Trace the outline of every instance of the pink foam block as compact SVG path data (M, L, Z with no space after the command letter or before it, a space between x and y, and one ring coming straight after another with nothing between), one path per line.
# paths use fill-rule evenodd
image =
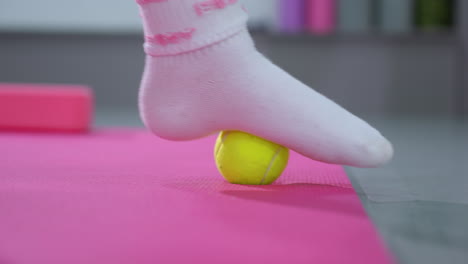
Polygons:
M71 132L81 132L89 129L92 118L93 100L92 91L88 87L75 85L48 85L26 84L0 84L0 130L56 131Z
M0 263L43 264L85 264L133 263L143 264L166 263L193 263L254 264L265 263L390 264L392 260L365 212L342 167L312 161L292 152L289 165L275 184L270 186L244 186L228 184L218 173L213 160L213 147L216 137L189 142L171 142L162 140L143 130L119 129L115 130L95 130L87 134L50 134L0 133Z

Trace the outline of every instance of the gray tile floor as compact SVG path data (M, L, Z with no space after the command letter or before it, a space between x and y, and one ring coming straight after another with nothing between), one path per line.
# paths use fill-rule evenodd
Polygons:
M353 184L360 195L364 206L388 244L401 263L468 263L468 122L437 117L428 119L415 118L375 120L375 124L391 139L395 147L395 160L384 168L370 170L347 168Z
M348 173L368 213L384 239L401 264L435 263L468 264L468 121L453 120L441 117L425 118L370 118L370 122L382 131L395 145L395 160L384 168L368 169L347 168ZM97 126L143 126L136 111L98 111L96 122Z

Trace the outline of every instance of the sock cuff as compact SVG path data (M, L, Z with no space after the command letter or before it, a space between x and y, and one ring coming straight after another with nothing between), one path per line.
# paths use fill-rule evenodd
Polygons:
M247 21L247 15L238 0L201 0L197 1L191 0L136 0L140 6L141 14L143 18L145 37L144 49L147 54L153 56L161 56L174 55L192 51L208 46L223 40L231 36L244 29Z

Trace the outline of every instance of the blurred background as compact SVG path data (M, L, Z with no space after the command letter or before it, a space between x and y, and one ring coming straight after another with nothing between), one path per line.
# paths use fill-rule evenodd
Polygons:
M365 119L382 131L394 144L396 153L394 161L386 167L374 170L347 168L348 173L367 211L394 254L401 263L468 263L468 140L468 78L467 71L468 27L468 0L243 0L250 15L249 25L258 48L272 60L299 79ZM0 82L85 84L93 87L96 97L96 125L141 126L137 105L138 88L144 65L143 40L138 8L133 0L20 0L0 1Z
M466 65L466 35L468 10L466 1L437 0L268 0L244 0L251 17L249 25L259 49L272 60L304 82L333 99L355 113L365 115L405 116L414 115L426 117L435 115L460 116L467 112L468 95L465 75ZM87 84L95 90L98 112L104 111L137 112L137 93L144 60L142 31L138 8L133 0L77 0L16 0L12 1L0 1L0 82L66 83Z

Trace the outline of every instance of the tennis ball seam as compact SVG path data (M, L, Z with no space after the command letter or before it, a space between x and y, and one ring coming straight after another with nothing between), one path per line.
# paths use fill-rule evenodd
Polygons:
M216 150L215 157L217 157L219 152L220 151L222 146L224 145L225 139L231 132L232 131L225 131L224 130L223 135L221 138L221 142L220 147Z
M282 146L279 146L275 153L270 161L270 162L260 182L260 185L264 184L265 181L268 174L272 167L275 160L276 160L283 148Z

